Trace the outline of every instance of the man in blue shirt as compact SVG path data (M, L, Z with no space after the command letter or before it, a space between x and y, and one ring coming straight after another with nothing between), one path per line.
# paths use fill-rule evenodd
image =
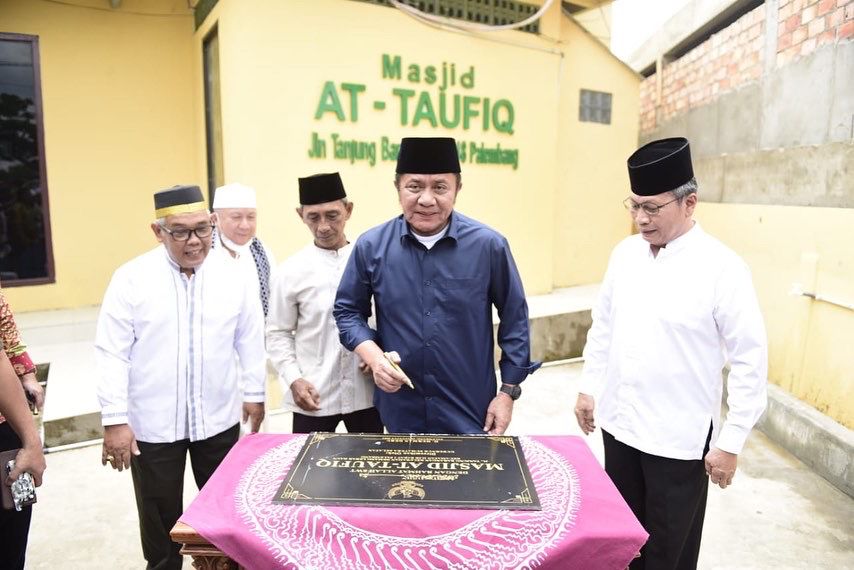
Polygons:
M400 146L395 183L403 214L366 232L358 239L339 286L334 312L342 343L370 366L377 388L374 398L384 424L391 433L476 433L503 434L510 423L514 401L522 393L519 384L541 364L530 361L528 311L522 284L506 239L486 226L454 210L455 199L461 188L460 165L455 141L451 138L404 138ZM503 385L497 394L494 366L492 312L493 304L499 315L498 343L502 350L500 368ZM376 310L377 331L368 328L372 297ZM405 386L406 374L414 387Z

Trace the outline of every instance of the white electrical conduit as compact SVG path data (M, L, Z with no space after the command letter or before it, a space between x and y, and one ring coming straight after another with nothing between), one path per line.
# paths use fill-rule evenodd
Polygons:
M854 303L847 302L817 293L804 291L801 283L794 283L790 292L791 295L798 296L804 296L818 301L823 302L850 310L854 311Z

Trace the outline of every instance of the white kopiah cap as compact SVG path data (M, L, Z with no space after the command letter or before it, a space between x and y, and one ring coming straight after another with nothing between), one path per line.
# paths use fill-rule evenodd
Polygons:
M214 196L213 209L232 208L257 208L256 201L256 193L254 189L248 186L238 183L232 183L216 188Z

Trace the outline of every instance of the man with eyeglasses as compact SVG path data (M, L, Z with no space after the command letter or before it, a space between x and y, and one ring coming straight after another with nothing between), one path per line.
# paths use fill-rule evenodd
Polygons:
M593 314L593 322L584 351L585 362L575 412L580 428L588 435L598 425L602 428L606 471L651 537L630 568L669 569L696 568L702 531L709 480L724 489L732 482L739 455L750 431L766 407L767 339L749 268L737 254L704 231L692 217L698 200L688 141L682 137L652 141L632 154L627 162L632 194L624 202L639 232L618 244L612 253ZM727 414L721 424L722 369L729 364Z
M95 344L99 377L98 396L101 404L104 433L102 464L117 470L131 469L135 491L143 552L149 568L178 569L183 565L178 545L170 540L169 532L183 511L183 481L186 457L189 452L196 484L201 488L237 440L241 414L255 432L264 418L265 366L262 311L255 291L245 279L235 279L233 265L226 256L209 255L213 226L199 187L177 186L154 194L155 219L150 228L162 245L126 263L115 272L105 294L98 320ZM242 377L243 393L238 389L238 373Z

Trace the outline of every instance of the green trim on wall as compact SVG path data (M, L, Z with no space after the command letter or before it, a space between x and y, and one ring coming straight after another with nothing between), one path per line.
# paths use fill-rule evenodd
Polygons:
M211 12L218 2L218 0L200 0L196 5L194 9L194 14L195 28L197 31L204 22L209 13Z

